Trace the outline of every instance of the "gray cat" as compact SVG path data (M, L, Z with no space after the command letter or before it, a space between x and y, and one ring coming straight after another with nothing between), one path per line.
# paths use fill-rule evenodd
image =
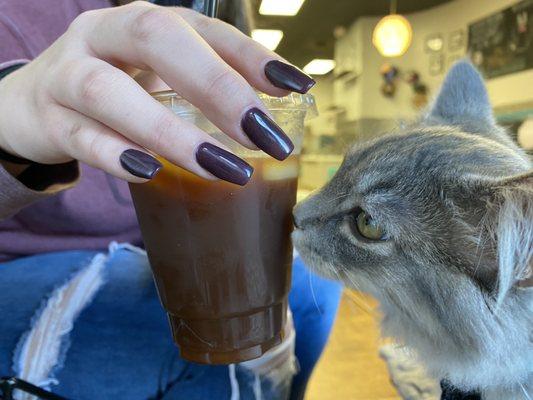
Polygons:
M480 391L483 400L533 399L533 288L531 282L533 255L533 175L531 161L495 123L482 78L469 62L461 61L452 67L437 98L427 113L415 124L367 143L357 144L348 152L337 174L327 185L295 208L294 245L309 266L325 276L341 280L349 286L369 293L380 301L383 333L402 342L415 353L435 377L446 380L462 391Z

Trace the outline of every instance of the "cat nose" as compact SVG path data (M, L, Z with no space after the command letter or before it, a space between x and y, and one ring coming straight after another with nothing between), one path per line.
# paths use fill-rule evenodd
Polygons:
M299 204L297 204L293 209L293 223L296 229L302 229L302 222L301 213L299 213L301 203Z
M304 229L306 224L309 222L311 216L310 212L312 208L308 198L295 206L293 210L293 218L294 226L299 229Z
M316 190L311 193L303 200L296 205L293 210L293 215L294 225L299 229L305 229L305 227L311 223L316 220L320 213L320 207L318 207L321 198L320 194L320 190Z
M300 229L301 229L301 225L299 225L299 223L295 215L293 213L293 224L295 228Z

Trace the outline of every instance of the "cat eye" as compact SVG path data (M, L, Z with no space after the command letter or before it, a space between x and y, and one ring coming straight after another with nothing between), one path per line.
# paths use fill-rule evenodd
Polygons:
M366 239L374 241L378 241L387 240L388 238L384 229L376 223L376 221L367 213L363 210L359 210L359 211L355 216L354 227L359 235Z

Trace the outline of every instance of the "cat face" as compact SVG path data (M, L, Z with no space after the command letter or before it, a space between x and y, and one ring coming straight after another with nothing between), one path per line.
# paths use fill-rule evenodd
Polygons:
M391 302L399 292L433 296L441 292L452 292L466 282L482 293L493 293L498 289L500 272L498 245L492 238L502 201L500 188L514 188L524 195L525 211L529 213L532 207L527 195L533 187L527 174L531 167L528 159L494 123L483 84L479 75L468 62L460 62L452 69L429 113L414 125L367 143L357 144L349 151L335 177L321 190L297 206L294 212L296 229L293 234L293 243L306 263L323 275L344 281L347 285L367 291L381 299L387 297ZM513 266L523 274L523 266Z

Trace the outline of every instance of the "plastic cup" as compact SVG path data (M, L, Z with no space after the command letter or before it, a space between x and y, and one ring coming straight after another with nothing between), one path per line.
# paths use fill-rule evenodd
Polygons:
M292 139L295 145L295 152L286 160L280 163L261 152L248 150L234 142L212 125L199 110L172 92L159 92L153 96L180 116L208 132L222 142L238 155L254 166L255 172L249 183L242 187L222 181L207 181L162 160L164 167L152 181L144 184L131 184L130 188L150 263L161 301L168 314L173 337L184 359L206 364L229 364L257 358L282 341L291 279L292 249L290 234L292 230L292 209L296 200L298 170L305 116L316 112L313 96L292 94L282 99L259 95L276 121Z

